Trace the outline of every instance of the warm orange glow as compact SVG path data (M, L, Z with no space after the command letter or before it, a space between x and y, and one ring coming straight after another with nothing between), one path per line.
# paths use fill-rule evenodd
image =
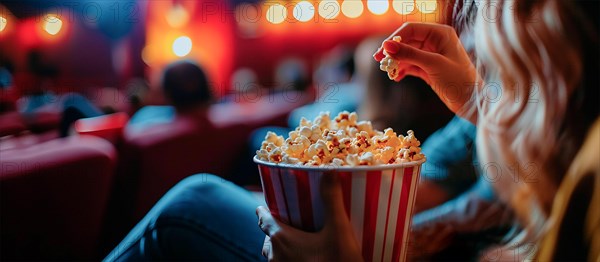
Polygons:
M8 21L5 17L1 16L0 17L0 32L4 31L4 30L6 27Z
M143 61L146 65L151 66L152 64L151 49L149 46L145 46L142 50L141 53L141 57Z
M232 69L234 49L233 42L235 25L236 21L233 12L222 12L218 10L229 10L225 3L219 6L220 1L208 3L218 3L207 11L203 9L204 1L174 1L178 4L182 5L189 14L189 21L180 28L175 28L167 23L165 15L166 11L173 7L173 1L147 1L146 45L140 54L144 62L148 65L147 76L153 85L157 83L165 66L181 58L176 53L185 58L196 62L202 66L211 82L214 83L213 90L217 96L223 94L222 88L227 87ZM266 8L258 16L249 18L257 24L259 20L270 25L264 18ZM182 38L176 43L177 38ZM223 17L228 15L232 17Z
M166 15L166 19L168 24L173 27L176 28L182 27L188 23L190 17L184 6L180 4L174 4L169 10Z
M44 17L44 23L43 28L47 33L51 35L55 35L59 33L62 27L63 23L61 19L54 15L48 15Z

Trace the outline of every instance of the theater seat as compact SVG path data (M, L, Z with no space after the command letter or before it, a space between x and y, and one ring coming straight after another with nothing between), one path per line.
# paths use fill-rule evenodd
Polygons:
M106 208L115 162L115 151L112 145L103 139L92 137L72 137L63 139L57 139L23 148L8 149L0 151L0 198L1 210L0 214L1 250L1 260L82 260L97 259L100 231Z
M26 130L27 128L24 121L19 112L14 111L0 114L0 137L12 135L17 135Z
M114 144L118 143L121 139L123 130L129 119L128 114L121 112L117 113L111 114L95 117L85 118L77 120L74 124L74 128L76 132L80 135L89 135L103 138L109 141Z
M189 116L178 116L170 123L158 124L142 130L133 131L126 129L124 135L123 157L120 162L119 179L125 178L127 187L135 192L133 203L130 207L133 212L133 221L139 220L154 204L169 189L185 177L201 172L210 173L225 177L235 165L235 161L244 151L246 138L251 129L243 125L231 125L215 127L207 119Z
M37 112L29 114L24 117L26 125L31 132L36 133L41 133L49 131L58 129L60 124L61 118L62 116L60 112L46 111Z

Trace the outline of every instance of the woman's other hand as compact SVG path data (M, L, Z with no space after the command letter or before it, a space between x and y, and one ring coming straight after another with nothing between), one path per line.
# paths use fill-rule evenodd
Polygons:
M325 222L323 229L315 233L311 233L299 230L283 223L274 218L268 210L264 207L258 207L256 211L257 213L259 226L266 236L263 248L263 255L270 261L362 261L362 256L344 207L341 187L338 178L333 174L325 174L322 179L321 190L321 194L324 202Z
M472 95L477 79L477 72L454 29L446 25L427 23L415 23L407 22L383 42L381 46L374 55L375 60L380 61L385 57L384 51L399 62L399 75L393 80L398 81L409 75L421 78L429 84L450 110L456 113L460 111ZM401 36L401 42L392 41L393 36Z

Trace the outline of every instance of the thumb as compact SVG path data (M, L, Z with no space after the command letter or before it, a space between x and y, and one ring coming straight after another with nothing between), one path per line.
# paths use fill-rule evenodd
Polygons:
M445 60L445 57L437 53L430 52L426 51L420 49L404 43L388 40L384 42L384 50L391 56L395 59L400 61L404 63L412 64L426 71L430 70L432 66L439 65L441 61Z
M341 224L340 222L348 219L346 216L346 211L344 205L342 189L339 177L339 175L333 172L325 172L322 177L320 190L324 205L325 222L325 226L337 226Z

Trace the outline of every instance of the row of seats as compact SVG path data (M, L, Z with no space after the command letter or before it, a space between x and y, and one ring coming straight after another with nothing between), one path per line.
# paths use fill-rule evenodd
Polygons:
M1 206L0 220L2 260L23 259L99 259L109 251L153 205L165 192L183 178L199 172L208 172L227 177L233 172L238 160L247 156L247 140L252 130L265 125L285 125L288 113L308 100L277 103L265 100L269 103L246 105L215 105L205 118L194 116L177 116L171 123L159 124L140 130L129 130L124 127L123 116L118 114L83 120L75 125L83 135L23 145L14 142L24 137L0 140L0 164L2 171L0 176ZM94 121L107 123L107 119L113 118L123 123L118 125L94 124ZM94 132L90 127L114 129ZM247 117L236 117L234 112L243 112ZM115 130L122 135L117 140L114 136ZM225 115L218 112L233 112Z

